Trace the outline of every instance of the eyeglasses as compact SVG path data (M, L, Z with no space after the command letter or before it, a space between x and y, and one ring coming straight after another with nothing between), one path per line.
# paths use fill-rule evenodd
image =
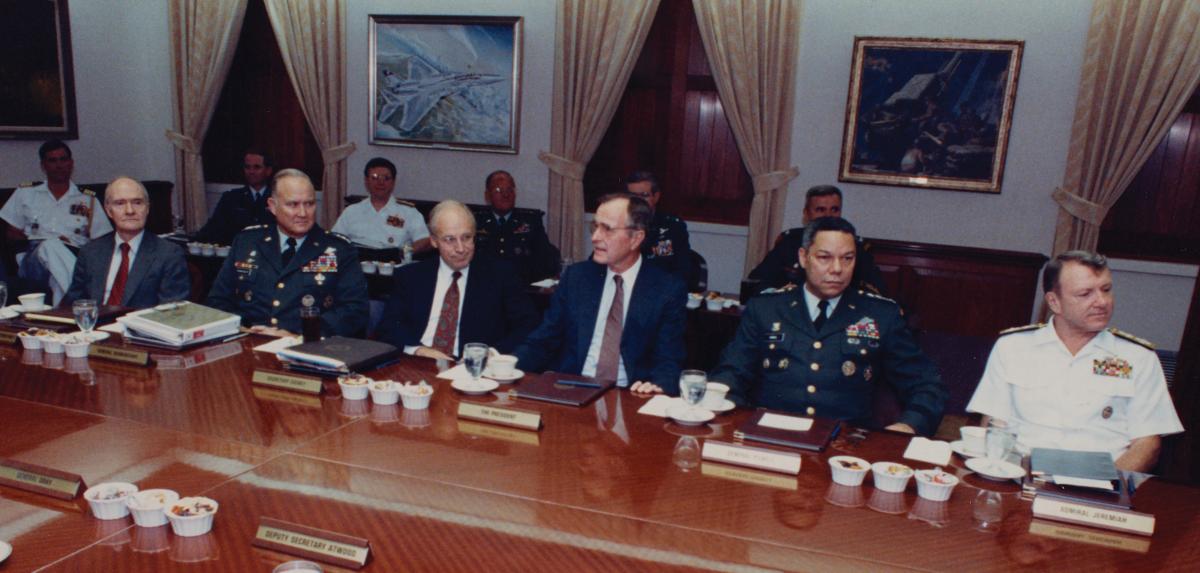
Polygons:
M513 194L516 192L515 188L508 188L496 187L491 189L492 192L498 194L502 193L507 194Z
M590 229L593 234L600 230L604 235L608 236L619 230L635 230L638 228L631 226L613 227L607 224L594 221L590 223Z
M652 191L643 193L628 191L629 194L645 200L651 198L654 194Z
M463 245L470 245L474 243L474 234L466 234L459 236L446 236L438 238L438 242L444 243L449 246L456 247L461 243Z
M393 177L390 175L372 174L367 176L369 179L377 181L392 181Z

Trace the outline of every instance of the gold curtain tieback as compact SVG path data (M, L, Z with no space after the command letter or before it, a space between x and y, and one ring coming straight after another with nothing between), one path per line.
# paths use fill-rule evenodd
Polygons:
M321 150L324 164L329 165L337 163L345 159L356 150L356 146L354 142L348 142L341 145L333 147L327 149L323 148Z
M755 194L785 187L790 181L799 176L799 171L797 167L793 166L786 170L763 173L752 177L752 185Z
M181 151L195 155L199 155L201 150L196 140L190 137L173 130L165 130L165 135L172 144Z
M585 174L586 164L548 152L543 151L538 154L538 159L544 163L550 170L564 177L578 181L582 181Z
M1058 187L1052 193L1052 197L1063 209L1076 218L1095 226L1101 225L1107 213L1108 208L1088 200L1071 191Z

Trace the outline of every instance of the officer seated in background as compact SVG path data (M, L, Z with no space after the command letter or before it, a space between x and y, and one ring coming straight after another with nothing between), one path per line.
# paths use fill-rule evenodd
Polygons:
M894 301L866 291L849 288L856 264L856 231L847 220L827 216L808 223L798 257L806 276L804 286L767 291L749 301L736 334L708 379L729 384L731 400L739 404L849 421L856 425L871 425L873 385L884 379L898 391L903 405L901 416L886 429L928 435L936 432L948 394L934 365L921 351Z
M242 166L245 185L227 191L222 194L215 209L207 222L192 238L197 241L225 245L230 244L235 236L246 227L274 223L274 218L267 207L267 201L270 194L268 187L273 171L273 162L270 156L263 151L251 148L244 153Z
M476 248L479 253L510 262L516 266L522 281L526 285L558 274L560 253L549 241L540 215L526 212L520 213L514 211L517 189L514 178L507 171L493 171L485 180L485 200L492 209L480 218L476 238Z
M286 336L301 332L300 307L319 307L323 335L357 336L363 332L367 322L367 288L355 247L346 239L315 224L316 197L313 184L307 175L297 169L285 169L275 175L268 207L278 223L248 228L236 237L208 296L206 304L242 316L242 324L257 332L278 336Z
M1053 314L1048 324L1036 324L1003 331L992 351L979 386L966 409L983 414L985 425L991 417L1007 422L1022 446L1110 452L1118 468L1144 472L1153 470L1161 447L1161 436L1184 431L1172 404L1159 358L1150 342L1108 326L1114 307L1112 274L1104 256L1085 251L1071 251L1058 255L1043 271L1044 300Z
M691 251L687 224L681 219L657 209L663 192L654 174L644 170L636 170L627 175L624 181L627 192L646 201L654 214L642 246L642 254L646 261L678 277L687 284L691 273Z
M413 204L392 195L395 186L396 168L392 162L382 157L376 157L368 161L364 169L364 184L368 192L368 198L346 207L333 227L333 231L347 237L356 245L362 248L362 258L372 260L398 260L405 250L418 254L432 249L428 229L423 217Z

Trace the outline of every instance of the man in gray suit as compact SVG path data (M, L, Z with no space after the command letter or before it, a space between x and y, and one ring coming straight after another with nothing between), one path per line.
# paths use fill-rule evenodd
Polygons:
M71 285L63 301L68 306L76 299L95 299L99 304L141 308L187 299L190 292L190 279L182 248L145 231L149 210L149 196L144 186L134 179L120 176L111 182L105 190L104 207L116 230L92 241L81 249L75 265Z

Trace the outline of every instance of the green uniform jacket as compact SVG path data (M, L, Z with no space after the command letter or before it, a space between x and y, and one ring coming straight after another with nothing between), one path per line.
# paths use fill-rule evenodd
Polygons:
M883 423L904 422L922 434L932 434L940 423L947 394L933 363L922 353L894 301L858 290L845 292L819 333L814 329L801 287L790 287L780 291L768 292L749 301L734 339L724 351L719 365L709 378L731 386L730 398L737 404L852 421L856 425L871 426L873 385L887 380L901 396L903 410L900 419Z
M551 244L543 225L540 213L518 212L513 210L503 224L499 223L495 214L490 212L478 218L475 242L476 252L486 254L494 258L511 262L517 268L524 285L543 279L556 276L559 271L560 255L558 249Z

